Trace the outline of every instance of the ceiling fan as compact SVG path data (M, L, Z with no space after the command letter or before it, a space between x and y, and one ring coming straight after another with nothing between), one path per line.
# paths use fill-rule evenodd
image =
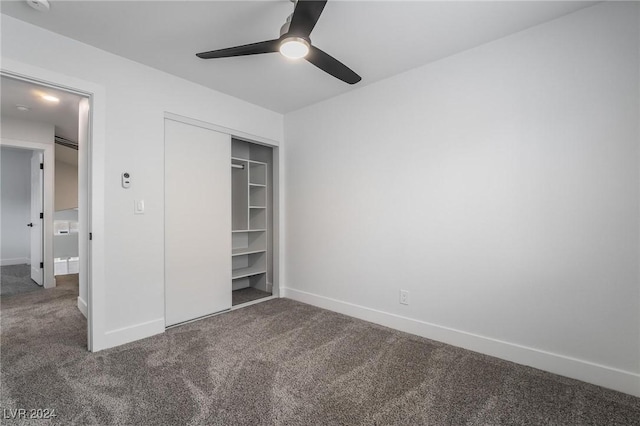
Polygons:
M220 58L278 52L289 59L298 59L303 58L317 67L331 75L349 84L354 84L360 81L361 77L345 65L320 49L312 45L310 38L310 34L315 26L328 0L319 1L305 0L290 0L295 3L294 10L280 30L280 37L276 39L206 52L197 53L198 57L204 59Z

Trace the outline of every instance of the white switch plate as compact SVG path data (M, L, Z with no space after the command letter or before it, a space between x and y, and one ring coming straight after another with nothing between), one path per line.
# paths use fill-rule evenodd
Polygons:
M144 214L145 209L144 200L135 200L134 203L134 214Z
M406 290L400 290L400 304L408 305L409 303L409 292Z

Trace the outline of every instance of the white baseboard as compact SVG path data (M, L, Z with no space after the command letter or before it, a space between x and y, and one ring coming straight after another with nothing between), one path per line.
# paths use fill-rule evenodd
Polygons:
M0 259L0 266L7 266L24 264L28 264L30 263L30 259L25 257L23 258L18 258Z
M87 303L80 297L78 297L77 300L77 304L78 308L85 318L87 318L88 314Z
M165 320L164 317L158 319L106 332L104 336L102 347L94 348L94 351L105 349L121 345L138 340L162 333L165 331Z
M342 301L290 288L282 288L282 296L291 299L402 331L513 362L547 371L556 374L590 383L640 397L640 374L614 368L533 348L495 339L389 313Z

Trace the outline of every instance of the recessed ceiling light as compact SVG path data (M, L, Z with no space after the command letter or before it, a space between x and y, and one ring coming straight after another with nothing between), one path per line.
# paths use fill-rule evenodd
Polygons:
M26 112L30 111L30 108L28 106L19 104L16 104L16 109L18 109L20 111Z
M39 11L45 12L49 11L50 7L48 0L26 0L27 4L33 8Z
M59 102L59 98L56 97L51 95L41 95L42 99L46 100L46 101L54 103L58 103Z

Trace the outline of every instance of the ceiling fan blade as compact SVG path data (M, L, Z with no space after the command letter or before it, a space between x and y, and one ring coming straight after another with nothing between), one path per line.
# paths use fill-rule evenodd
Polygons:
M305 58L306 60L322 70L335 77L349 84L353 84L358 83L361 79L361 77L345 65L339 61L318 48L312 45L309 52Z
M196 56L203 59L207 59L231 57L249 55L278 52L280 40L278 38L274 40L265 41L244 45L205 52L197 53Z
M318 1L310 0L298 0L295 7L289 28L288 34L303 37L309 37L309 36L316 24L326 4L327 0Z

